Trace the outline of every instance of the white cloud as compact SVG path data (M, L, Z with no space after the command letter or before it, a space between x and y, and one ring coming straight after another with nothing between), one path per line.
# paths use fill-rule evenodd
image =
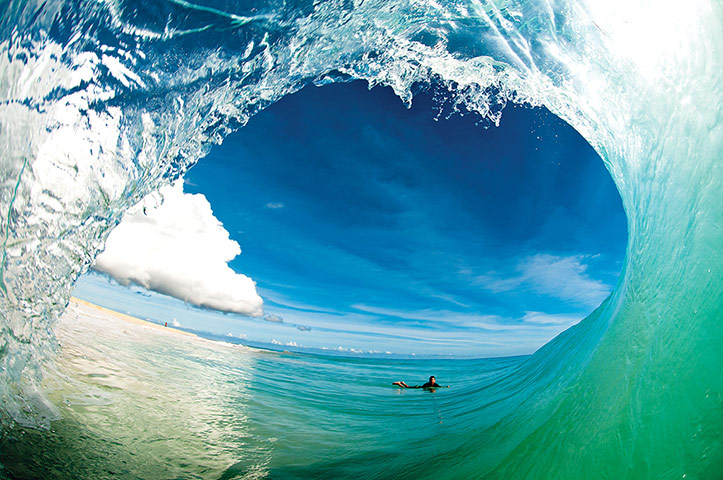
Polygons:
M270 202L265 205L265 208L274 209L281 209L285 207L286 206L282 203L278 202Z
M496 293L506 292L521 288L529 288L536 293L587 306L597 306L607 297L611 290L609 285L591 278L585 273L588 266L582 262L586 257L581 255L562 257L545 254L539 254L524 259L517 267L517 275L507 277L483 276L478 279L486 288Z
M251 316L262 316L262 298L257 294L255 282L247 276L235 272L226 264L241 253L238 243L229 238L229 234L218 219L214 216L209 203L202 194L184 194L182 181L161 189L158 194L151 195L128 211L122 221L111 233L107 240L105 251L96 258L95 269L109 274L122 284L136 283L148 289L172 296L195 305Z
M504 324L510 320L496 315L488 315L472 313L463 313L446 310L435 310L431 309L417 310L400 310L367 305L363 304L353 304L352 308L368 313L412 320L444 323L456 326L479 328L490 330L503 330L520 328L516 325Z
M240 339L242 340L246 340L247 338L247 336L248 335L239 333L240 334L236 334L229 332L225 334L227 337Z
M529 311L523 316L522 321L528 324L550 326L557 325L565 327L568 327L580 321L582 317L578 315L548 314L543 312Z

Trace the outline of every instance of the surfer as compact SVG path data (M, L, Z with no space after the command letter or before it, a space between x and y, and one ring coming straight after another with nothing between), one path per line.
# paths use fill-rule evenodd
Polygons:
M395 385L404 388L421 388L425 389L444 388L448 388L451 386L442 386L436 383L436 379L434 376L430 376L428 382L420 386L419 385L411 386L407 385L404 381L393 382L392 386Z

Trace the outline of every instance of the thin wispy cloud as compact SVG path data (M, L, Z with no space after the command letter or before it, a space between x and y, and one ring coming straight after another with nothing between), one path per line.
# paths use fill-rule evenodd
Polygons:
M495 315L485 315L454 312L446 310L400 310L361 304L355 304L350 307L363 312L408 320L441 323L451 326L479 328L490 330L515 329L515 325L505 325L502 317Z
M270 209L281 209L285 208L285 205L283 203L279 202L270 202L265 205L265 208Z
M124 285L134 283L157 292L172 296L194 305L251 316L263 315L262 300L256 291L256 285L252 279L231 269L227 264L241 253L240 245L229 238L229 234L218 219L214 216L209 203L203 194L187 194L183 192L183 185L181 181L160 190L158 194L149 196L126 213L121 223L115 228L107 239L105 251L96 258L95 269L108 274Z
M543 331L545 327L552 327L555 331L560 331L560 327L566 327L578 322L583 315L553 314L534 311L527 312L520 318L508 318L497 315L485 315L470 313L463 313L444 310L434 310L412 311L397 310L360 304L350 306L354 309L368 313L398 318L402 319L442 323L451 327L472 328L498 332L503 331L528 331L532 332Z
M525 323L528 324L544 326L556 326L558 325L567 327L579 322L582 317L578 315L549 314L542 312L528 311L521 320Z
M546 254L538 254L526 258L518 264L515 273L508 275L485 275L477 278L478 282L485 288L495 293L508 292L519 289L527 289L539 294L589 307L594 307L600 304L607 296L611 290L611 286L590 277L586 272L588 267L584 262L587 256L579 255L563 257Z
M303 312L328 316L333 316L337 317L347 315L349 312L335 309L324 308L317 305L295 302L290 300L284 295L276 291L261 289L267 304L279 308L290 311ZM265 285L269 285L270 282L266 282ZM280 285L286 288L286 285Z

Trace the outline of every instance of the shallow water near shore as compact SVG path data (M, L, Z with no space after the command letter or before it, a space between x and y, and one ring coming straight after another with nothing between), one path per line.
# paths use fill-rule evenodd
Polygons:
M52 422L50 432L17 428L3 438L0 459L12 478L40 478L315 478L328 477L403 478L407 475L418 477L453 446L463 444L490 422L495 398L478 395L480 391L504 380L526 357L479 360L465 360L352 358L264 351L200 338L121 320L93 307L73 302L58 324L57 333L62 352L53 374L45 382L62 418ZM434 391L406 390L390 385L397 380L422 384L431 373L452 388Z

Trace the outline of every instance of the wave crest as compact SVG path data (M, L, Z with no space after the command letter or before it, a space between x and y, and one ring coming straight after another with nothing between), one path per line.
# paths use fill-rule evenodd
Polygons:
M721 173L716 161L723 149L721 60L715 46L723 44L723 13L719 4L700 0L682 9L672 2L651 11L642 4L562 1L555 4L522 2L309 2L206 6L179 0L163 3L111 0L102 3L58 2L7 2L0 26L0 134L3 155L0 176L2 260L0 267L0 394L5 414L28 425L48 424L38 405L27 400L37 388L42 364L53 349L52 323L67 304L73 281L90 265L123 212L146 195L177 178L229 132L244 125L255 112L304 86L357 79L391 87L403 102L411 103L416 85L438 82L449 91L439 98L441 111L471 111L496 124L506 101L543 104L574 127L598 150L620 191L630 228L626 265L615 293L591 316L547 345L527 363L519 378L533 378L534 389L514 388L520 411L508 415L507 426L532 421L508 438L509 454L495 472L507 475L558 472L572 476L596 462L600 452L583 452L573 461L542 439L568 432L563 443L596 441L612 459L624 455L613 439L624 437L640 451L654 451L660 466L679 459L670 438L695 438L693 422L710 435L721 432L720 404L702 399L723 390L719 374L721 334L716 322L723 304L721 238ZM707 468L720 452L706 458L704 442L690 441L684 461ZM655 403L666 416L663 424L650 418L646 405ZM693 424L675 414L680 405L688 405ZM673 397L661 398L661 384L675 387ZM547 461L536 466L526 455L532 450Z

